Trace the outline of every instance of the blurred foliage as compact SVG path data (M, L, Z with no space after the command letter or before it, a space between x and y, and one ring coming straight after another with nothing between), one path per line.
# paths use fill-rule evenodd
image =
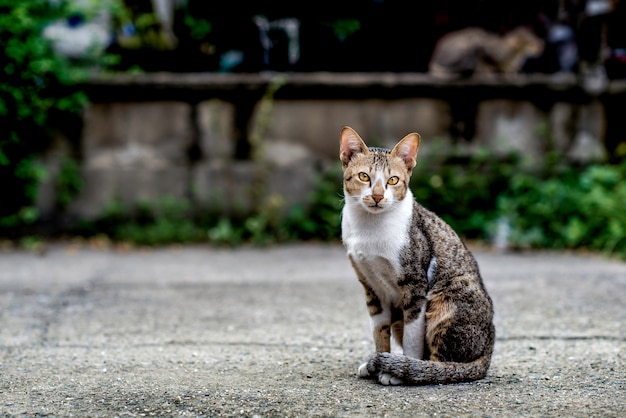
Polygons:
M14 236L26 227L37 221L39 216L34 204L40 183L49 175L38 157L50 144L59 127L57 121L66 121L69 114L79 114L87 102L85 94L73 86L85 77L93 67L113 64L115 60L107 55L94 55L88 52L81 60L71 60L54 52L51 42L41 35L46 26L54 22L69 20L81 12L87 17L99 10L90 2L83 11L78 5L66 1L14 0L0 0L0 43L4 46L0 51L0 160L0 176L3 180L3 197L0 201L0 236ZM80 189L81 183L77 163L68 157L62 162L60 175L56 182L60 207L66 206ZM114 13L116 4L112 2L109 6Z
M519 156L512 155L502 160L481 152L469 159L457 158L436 167L419 167L414 174L411 187L418 201L444 219L465 239L493 240L499 222L505 219L510 230L508 245L512 248L581 248L599 251L626 259L626 179L626 163L619 165L600 164L578 169L572 167L549 170L549 174L533 173L521 170ZM266 244L298 240L336 241L340 239L342 196L340 164L336 164L319 174L307 206L296 206L285 212L282 199L278 196L270 196L253 212L234 211L227 215L217 208L199 211L184 201L168 198L153 202L144 202L133 208L126 208L118 202L113 202L97 220L83 223L75 232L86 237L104 233L114 240L144 245L158 245L172 243L207 242L223 245L235 245L243 243Z
M491 240L502 221L509 226L509 244L516 248L587 248L626 258L626 165L594 165L586 167L561 167L557 154L549 154L545 167L538 171L529 172L518 154L495 158L488 150L479 150L471 156L455 155L439 161L418 162L410 186L419 202L442 217L465 239ZM64 114L80 112L86 103L85 95L73 87L94 64L101 67L115 63L107 56L89 57L79 63L54 54L51 44L40 35L49 22L70 17L76 10L65 1L0 0L0 127L0 176L3 180L3 194L0 200L0 236L21 238L27 247L39 246L41 241L23 230L40 219L35 204L39 185L49 175L38 157L49 145L55 133L53 126ZM285 209L282 197L260 193L253 212L233 211L226 214L223 208L200 208L185 200L165 198L128 207L119 202L111 202L97 219L79 224L73 232L87 236L105 234L115 240L145 245L157 245L169 243L208 242L231 245L247 242L262 244L292 240L338 240L340 236L342 193L340 165L336 164L319 174L308 204ZM240 30L239 26L220 21L211 14L185 9L182 22L190 39L181 39L180 45L191 39L204 56L216 55L212 38ZM118 2L111 2L117 27L132 22L133 31L126 39L161 45L164 34L157 31L155 15L122 8ZM66 207L81 189L79 163L68 157L62 160L55 181L59 209ZM340 41L363 39L367 21L346 17L334 20L322 19ZM255 151L261 150L264 131L269 123L273 89L264 99L260 121L251 138ZM372 60L390 69L390 60ZM546 135L544 126L538 128L537 135ZM223 52L238 45L226 45ZM260 161L260 156L253 153L253 160Z
M34 202L39 184L46 176L45 170L36 157L43 150L48 146L53 134L50 127L55 117L62 112L79 112L86 101L83 93L66 88L78 74L68 60L55 54L49 42L42 38L41 33L46 24L71 13L66 4L35 0L0 0L0 43L4 46L0 51L0 125L0 176L3 180L3 197L0 203L0 233L9 234L20 227L35 222L38 217Z
M59 208L66 208L82 189L83 183L79 164L76 159L65 156L62 159L56 180L57 204Z
M348 37L352 35L361 29L361 24L359 20L355 19L338 19L326 24L331 27L335 36L341 41L345 41Z
M505 157L495 157L486 149L480 149L471 156L453 155L442 160L430 162L423 166L419 160L412 177L410 186L418 202L441 217L448 223L462 236L469 239L488 239L488 225L499 217L496 205L497 197L508 188L511 177L519 170L523 162L520 155L513 153Z
M339 238L340 228L340 201L341 177L337 177L337 168L321 174L307 206L295 206L286 212L282 197L276 195L270 196L259 204L256 211L232 210L228 212L219 207L194 209L188 201L171 197L167 197L153 201L143 201L132 207L128 207L118 201L111 202L97 219L82 222L73 229L72 234L88 237L92 237L104 234L114 240L149 246L176 243L209 242L221 245L235 245L247 242L259 245L296 240L333 240Z
M184 17L184 23L189 32L189 36L193 39L201 41L207 37L211 31L212 26L210 22L203 18L199 18L195 17L188 13L186 13Z
M559 164L555 155L547 159L545 165L539 169L530 170L519 155L512 154L505 158L496 158L484 149L468 159L452 157L437 167L416 168L411 185L417 200L443 218L464 238L494 241L503 221L507 230L505 239L510 248L590 249L626 259L626 162L619 164L594 164L584 167Z
M309 198L309 207L296 206L290 211L284 223L285 228L289 232L289 236L298 239L304 239L335 240L340 238L341 228L341 209L343 205L342 174L341 166L338 162L321 173L315 180L315 187Z
M499 213L510 222L511 230L510 240L512 245L518 247L557 248L586 248L626 258L626 162L619 165L593 165L581 170L568 167L547 178L525 174L518 174L511 179L509 188L498 197L497 208Z

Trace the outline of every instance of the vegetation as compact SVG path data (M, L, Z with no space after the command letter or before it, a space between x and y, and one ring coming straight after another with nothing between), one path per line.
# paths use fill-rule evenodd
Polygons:
M563 168L549 174L531 174L519 171L518 158L512 155L501 163L483 153L467 161L460 159L441 166L435 174L425 171L433 168L417 168L411 187L420 203L441 215L465 239L490 241L494 239L499 225L505 222L508 230L508 246L512 248L533 248L590 249L626 259L626 169L626 165L594 165L584 168ZM232 213L228 216L216 208L197 211L188 204L174 199L164 199L157 202L145 202L134 208L125 208L119 203L112 204L98 220L81 225L74 233L87 236L104 233L114 240L144 245L155 245L171 243L206 242L229 245L244 243L265 244L298 240L337 241L340 237L340 214L342 203L341 168L337 165L320 175L306 207L298 206L286 211L279 196L270 197L255 213Z
M507 190L499 196L497 203L497 212L511 223L511 244L518 247L557 248L586 248L626 258L626 178L626 162L620 165L594 165L581 170L570 168L560 170L556 175L549 178L520 174L513 177Z
M0 143L0 176L3 180L3 195L0 204L0 235L15 236L39 218L34 203L40 183L46 178L47 174L38 157L49 145L59 124L54 122L66 120L71 114L78 114L86 103L86 96L71 86L85 74L85 69L94 64L105 62L107 57L96 57L87 56L80 62L74 62L54 52L52 45L41 35L44 28L51 22L69 17L76 11L66 1L14 0L0 0L0 42L3 46L0 50ZM80 188L80 179L77 174L75 161L63 161L58 186L60 200L59 206L66 205Z
M411 187L416 198L421 204L438 214L466 239L488 239L488 228L499 217L496 205L498 196L507 190L511 178L520 168L522 164L521 157L515 153L503 158L495 158L487 149L481 149L471 158L463 156L452 156L444 160L425 165L420 164L419 159L412 178Z
M626 258L626 165L594 165L587 167L559 167L553 157L546 168L535 173L526 170L518 154L497 159L485 149L470 157L456 156L416 167L411 186L418 201L441 216L466 239L491 240L505 227L509 246L516 248L586 248ZM53 52L52 46L41 37L41 30L51 21L71 15L72 11L66 3L35 0L0 0L0 72L0 176L3 180L3 194L0 203L0 237L21 239L29 247L37 246L37 239L28 235L28 227L39 219L35 203L39 185L48 174L38 159L54 136L54 122L80 112L86 103L85 95L72 87L91 64L106 65L108 57L88 58L81 62L73 62ZM173 243L206 242L231 245L247 242L258 244L295 240L338 240L340 235L340 214L342 199L340 166L336 165L320 175L307 205L286 209L280 196L257 197L255 212L225 211L219 207L199 208L188 201L167 198L126 207L119 202L111 202L98 219L78 224L70 233L85 236L105 235L114 240L146 245ZM77 161L67 157L60 165L56 178L57 206L61 209L67 206L80 190L82 185ZM270 88L263 102L261 122L252 135L253 159L260 163L264 130L269 122L273 91L280 87L280 82ZM330 24L338 38L348 38L360 30L359 20L341 19ZM185 20L193 38L203 39L212 29L210 22L188 15ZM269 179L266 172L261 181Z
M259 245L286 241L315 239L325 241L337 239L340 231L341 185L336 169L323 173L317 180L317 185L311 196L310 203L307 207L297 206L286 211L281 196L272 196L263 202L259 210L252 212L238 210L227 212L218 207L193 208L188 201L166 197L155 202L144 201L133 207L127 207L119 202L111 202L98 219L83 222L72 231L73 235L88 237L104 234L114 241L124 241L140 245L158 245L176 243L209 242L221 245L235 245L247 242Z

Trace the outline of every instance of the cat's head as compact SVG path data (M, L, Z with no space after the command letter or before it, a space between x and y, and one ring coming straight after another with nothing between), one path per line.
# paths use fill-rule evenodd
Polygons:
M345 125L341 131L340 148L340 159L342 163L344 176L343 181L346 204L357 204L369 213L379 213L387 210L404 199L407 193L410 177L416 162L416 158L420 140L419 134L411 133L407 135L395 145L393 149L368 147L355 130Z

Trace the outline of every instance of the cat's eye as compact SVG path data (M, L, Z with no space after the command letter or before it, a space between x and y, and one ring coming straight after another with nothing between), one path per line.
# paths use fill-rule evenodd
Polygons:
M395 185L399 182L399 178L397 176L393 176L389 178L387 182L390 185Z
M370 179L369 175L363 172L360 172L358 175L359 180L363 181L364 182L369 182L370 180Z

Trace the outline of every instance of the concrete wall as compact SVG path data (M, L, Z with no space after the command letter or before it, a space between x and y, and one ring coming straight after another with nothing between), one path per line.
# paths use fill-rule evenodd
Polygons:
M371 81L352 86L347 78L342 86L318 81L306 86L301 79L286 83L270 98L262 98L269 84L244 78L228 88L221 84L174 84L143 85L126 81L112 86L101 81L91 85L92 101L84 114L79 156L85 187L66 212L73 217L94 217L101 213L106 204L116 199L131 205L140 200L154 200L167 195L229 210L253 207L269 196L281 195L287 206L307 201L314 175L337 160L339 132L344 124L356 129L370 145L391 146L409 132L418 131L423 137L419 158L424 159L462 149L469 154L479 147L488 147L495 155L517 150L539 164L548 151L555 151L566 161L588 162L604 160L605 109L599 99L581 94L574 83L560 90L546 84L543 93L536 83L525 93L523 88L501 89L507 83L472 85L468 89L464 84L440 85L434 91L427 79L382 86ZM54 181L49 181L42 190L39 206L44 214L53 215ZM65 152L66 146L57 141L57 146L44 158L54 175L55 159L49 156ZM245 159L237 154L238 141L246 141L252 152Z

